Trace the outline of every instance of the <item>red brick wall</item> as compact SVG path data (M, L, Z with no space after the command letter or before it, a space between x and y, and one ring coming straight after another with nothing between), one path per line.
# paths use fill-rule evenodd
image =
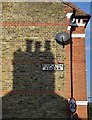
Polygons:
M73 77L73 96L76 100L77 101L85 101L87 100L86 81L86 63L85 48L85 38L72 38L72 57L73 61L72 61ZM66 88L67 86L66 93L66 97L68 100L71 96L71 85L70 70L70 45L66 45L65 49L66 51L66 67L67 73ZM77 106L77 110L76 112L79 118L84 118L84 119L88 117L87 112L87 106L83 105L78 106L80 105ZM78 26L80 27L76 27L72 34L85 34L85 27L83 26ZM69 24L69 19L67 19L67 20ZM68 12L69 14L69 11Z

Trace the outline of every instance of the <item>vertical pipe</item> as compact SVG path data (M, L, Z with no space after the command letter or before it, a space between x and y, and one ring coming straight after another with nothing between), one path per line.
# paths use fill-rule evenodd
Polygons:
M71 98L73 98L73 78L72 65L72 28L71 26L70 35L70 72L71 84Z
M73 25L75 21L76 23L76 20L73 22L73 18L75 18L76 9L74 7L73 9L73 13L70 19L70 23L71 27L70 32L70 72L71 86L71 98L73 98L73 76L72 63L72 33L74 26L75 25ZM73 120L73 113L71 113L71 120Z
M71 25L70 36L70 74L71 86L71 98L73 98L73 80L72 67L72 27ZM71 120L73 120L73 114L71 112Z

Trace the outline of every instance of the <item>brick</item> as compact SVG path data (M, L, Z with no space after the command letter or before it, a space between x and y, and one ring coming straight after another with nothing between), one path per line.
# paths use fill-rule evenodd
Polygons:
M2 5L3 9L2 10L2 19L3 23L2 34L2 81L3 93L2 101L3 107L2 105L3 118L70 118L70 113L68 107L68 100L71 96L70 68L70 45L68 44L64 48L55 41L55 37L58 32L65 31L69 32L67 28L69 24L69 19L67 19L66 14L72 11L72 8L68 7L63 3L37 2L39 3L33 2L3 2ZM86 95L86 75L85 68L86 64L85 57L85 40L81 38L81 39L77 38L73 38L73 77L74 97L78 100L86 100L87 96ZM64 71L42 71L41 66L44 63L53 63L55 64L60 63L64 63ZM82 118L84 117L87 118L87 111L86 107L82 106L78 106L77 114ZM77 27L73 33L78 35L78 33L83 34L85 29L84 27Z

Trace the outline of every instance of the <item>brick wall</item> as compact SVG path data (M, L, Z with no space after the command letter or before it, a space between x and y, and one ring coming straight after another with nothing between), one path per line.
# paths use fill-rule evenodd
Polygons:
M68 109L68 99L71 95L70 86L70 49L68 45L64 48L55 42L55 37L58 32L65 31L70 32L67 29L69 21L67 20L66 13L67 13L66 8L70 10L64 3L40 3L22 2L18 3L8 2L3 2L2 5L3 9L2 10L3 25L2 32L2 74L3 82L2 80L3 92L3 118L61 118L69 118L70 114L67 109ZM86 86L85 67L85 48L84 43L85 43L84 39L78 39L74 38L73 41L73 74L74 83L73 81L74 91L74 97L78 100L86 100L85 90ZM64 71L42 71L41 66L44 63L64 63ZM75 33L84 31L84 28L76 27ZM81 117L79 112L78 116ZM84 86L79 86L81 84ZM82 72L82 74L79 73ZM81 95L80 93L81 90Z
M72 57L73 61L72 61L73 77L73 96L76 100L77 101L85 101L87 100L86 81L86 57L85 52L86 54L85 49L85 38L75 37L73 38L72 39ZM66 84L68 89L66 89L66 98L68 99L71 95L71 88L70 73L70 45L67 45L65 50L66 52L65 51L66 55L66 62L67 70L66 68L67 73L66 71L67 75L67 79L68 79ZM87 105L84 105L80 104L82 105L77 105L77 109L75 115L74 113L74 118L85 119L89 118L88 117L87 109ZM72 33L73 34L85 34L85 26L80 26L76 27ZM85 24L85 18L82 18L83 19L83 24ZM81 19L80 16L78 19L80 20ZM67 22L69 20L68 18Z
M9 117L7 118L14 117L24 118L37 117L63 117L61 118L67 117L67 113L66 111L67 105L67 101L65 98L65 83L66 79L65 75L65 71L60 71L50 72L42 71L41 66L44 63L64 63L65 55L65 51L61 46L56 43L55 38L56 33L66 30L66 26L61 24L63 24L66 22L66 14L64 14L63 8L63 4L57 3L3 3L3 20L4 24L3 31L3 48L2 46L3 58L2 57L3 64L2 66L3 74L3 117ZM22 25L16 25L15 26L16 22L20 22ZM12 22L12 27L10 24L9 26L9 22ZM61 26L57 24L59 24L60 22ZM62 115L61 113L62 110ZM8 25L7 24L8 21Z

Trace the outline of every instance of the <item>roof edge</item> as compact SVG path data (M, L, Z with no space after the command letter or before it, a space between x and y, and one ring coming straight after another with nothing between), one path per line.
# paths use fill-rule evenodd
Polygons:
M89 19L91 16L91 15L85 12L75 5L73 3L69 2L62 2L66 5L67 5L73 9L73 8L77 9L76 17L77 16L87 16Z
M66 5L67 5L73 9L73 8L77 9L77 11L75 15L76 18L87 19L85 26L85 29L91 17L91 15L85 12L75 5L73 3L69 2L62 2Z

